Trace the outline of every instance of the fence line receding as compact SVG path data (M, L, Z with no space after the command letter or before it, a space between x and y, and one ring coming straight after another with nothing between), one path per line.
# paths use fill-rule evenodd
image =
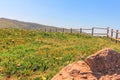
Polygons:
M61 28L48 28L40 29L41 31L50 32L56 32L69 33L83 33L88 34L94 36L105 36L111 38L111 40L115 40L117 42L115 43L120 42L120 34L119 36L120 32L118 30L114 30L109 28L110 27L104 28L97 27L93 27L91 28L81 28L77 29L69 28L71 29Z

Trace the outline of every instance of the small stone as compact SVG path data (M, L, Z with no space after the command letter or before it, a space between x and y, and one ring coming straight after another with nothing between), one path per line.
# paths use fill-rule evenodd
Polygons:
M79 75L80 71L73 69L69 74L74 77L78 75Z
M71 80L74 80L73 76L72 78L71 76Z
M101 75L101 73L99 72L96 74Z
M80 74L81 74L84 75L82 74L87 74L87 72L80 72Z
M116 65L116 67L119 67L119 65Z
M81 78L87 79L87 75L83 75Z
M114 76L117 76L117 74L114 74Z
M59 75L62 76L61 72Z

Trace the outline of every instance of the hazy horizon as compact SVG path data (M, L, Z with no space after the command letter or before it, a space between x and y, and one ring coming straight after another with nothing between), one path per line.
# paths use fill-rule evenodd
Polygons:
M0 17L11 19L13 19L28 22L32 22L41 24L46 25L55 26L69 28L74 28L87 27L85 28L94 27L110 27L115 29L119 29L120 31L120 25L119 20L120 22L120 15L119 17L120 12L119 7L120 9L120 4L119 6L120 1L118 0L81 0L44 0L19 0L21 1L15 0L10 0L12 1L6 0L2 0L4 1L0 1Z

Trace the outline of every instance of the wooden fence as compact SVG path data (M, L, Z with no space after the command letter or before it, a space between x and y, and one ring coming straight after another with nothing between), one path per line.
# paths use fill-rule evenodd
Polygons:
M114 30L112 29L111 28L110 33L108 36L112 39L110 40L115 40L117 42L115 43L120 42L120 34L119 36L120 32L118 30Z
M41 29L41 31L50 32L56 32L69 33L84 33L89 34L95 36L95 35L100 36L98 35L102 36L100 35L107 36L109 32L109 28L100 28L94 27L92 28L85 28L87 29L83 28L77 29L69 28L71 29L61 28L55 28L57 29L53 28L51 28L47 29L49 28ZM95 32L97 30L106 30L103 32L99 32L101 31ZM86 33L86 31L87 31L87 32Z
M40 30L42 31L49 32L56 32L69 33L83 33L88 34L94 36L105 36L109 38L111 38L111 40L115 40L116 44L118 42L120 42L120 40L119 36L120 32L117 30L110 29L109 27L105 28L91 27L93 28L83 28L77 29L69 28L71 29L61 28L48 28L50 29L46 28ZM100 31L103 30L102 32ZM86 33L86 31L87 31L87 32Z

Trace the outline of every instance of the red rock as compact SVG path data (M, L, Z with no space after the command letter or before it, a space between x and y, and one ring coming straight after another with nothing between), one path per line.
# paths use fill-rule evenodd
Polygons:
M56 76L51 79L52 80L120 80L120 54L113 50L108 48L101 50L94 54L90 56L84 61L79 61L75 63L71 64L70 64L61 70Z

